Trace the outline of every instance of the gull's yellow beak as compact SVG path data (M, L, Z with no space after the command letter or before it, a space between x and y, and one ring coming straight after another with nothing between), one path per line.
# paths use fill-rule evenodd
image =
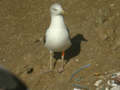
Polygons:
M61 13L63 16L65 13L63 9Z

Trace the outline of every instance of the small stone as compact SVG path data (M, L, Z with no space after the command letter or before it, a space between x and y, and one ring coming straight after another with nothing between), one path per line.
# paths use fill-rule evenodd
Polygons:
M110 89L111 90L120 90L120 86L117 86Z
M117 77L120 77L120 72L116 73L113 73L111 78L113 79Z
M111 85L110 80L108 80L107 83L110 87Z
M100 65L96 64L95 64L96 67Z
M103 73L106 75L109 73L107 72Z
M109 86L116 87L117 85L117 83L116 85L114 80L108 80L107 83Z
M114 78L115 83L120 84L120 76L118 76Z
M94 86L98 87L103 81L101 80L99 80L95 82Z
M75 59L76 62L79 62L79 59Z
M98 73L94 73L94 76L100 76L102 74Z
M6 62L6 59L2 59L2 62Z
M27 69L27 74L31 74L32 73L34 69L31 67Z
M116 87L118 85L114 83L110 85L113 87Z
M107 88L106 86L105 90L109 90L108 86Z
M118 75L116 76L120 76L120 72L114 74Z
M116 5L112 3L111 5L110 3L110 7L114 7Z
M75 88L72 90L80 90L82 89Z
M111 78L113 79L114 78L118 75L114 74L112 74Z

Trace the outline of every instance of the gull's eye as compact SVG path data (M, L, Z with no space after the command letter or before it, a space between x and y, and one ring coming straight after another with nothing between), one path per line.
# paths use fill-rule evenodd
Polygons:
M54 11L57 11L57 9L53 8Z

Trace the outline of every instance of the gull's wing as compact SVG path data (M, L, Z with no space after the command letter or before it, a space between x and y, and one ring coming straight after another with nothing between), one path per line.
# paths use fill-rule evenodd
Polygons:
M66 24L67 31L70 39L71 39L70 32L70 31L67 26Z

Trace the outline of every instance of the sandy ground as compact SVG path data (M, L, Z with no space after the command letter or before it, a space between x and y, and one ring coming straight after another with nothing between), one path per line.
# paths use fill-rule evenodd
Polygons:
M72 84L78 84L88 86L90 90L95 90L93 83L99 78L93 74L98 73L102 76L107 73L119 72L120 68L120 24L119 26L120 20L120 0L59 0L58 2L62 5L65 11L65 22L69 28L73 45L69 50L67 50L65 58L67 62L65 65L65 69L63 73L56 72L61 64L60 58L58 58L55 67L54 72L42 73L43 71L48 70L49 66L49 52L44 46L43 42L43 38L45 31L49 25L50 21L49 8L51 4L58 1L53 0L0 0L0 65L4 66L9 70L14 73L26 83L31 90L74 90ZM77 70L82 66L86 65L91 63L91 66L83 70L76 74L74 78L70 82L70 78L73 72ZM79 82L73 81L77 77L82 77L82 80Z

